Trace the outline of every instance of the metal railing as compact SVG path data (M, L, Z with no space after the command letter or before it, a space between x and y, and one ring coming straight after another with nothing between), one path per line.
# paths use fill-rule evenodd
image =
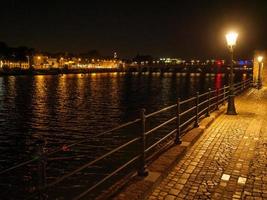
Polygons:
M148 173L146 166L152 161L155 156L171 145L176 144L180 144L182 136L190 129L199 126L199 122L202 118L210 116L211 111L218 110L220 105L223 105L228 97L229 91L229 86L224 86L223 88L211 90L210 88L207 92L201 94L197 93L194 97L185 100L177 99L176 103L155 112L147 114L145 109L141 109L139 118L121 125L108 131L96 135L95 138L118 131L131 126L135 126L139 127L138 131L139 135L135 136L131 139L92 160L81 165L75 169L69 171L63 175L55 178L51 181L47 177L47 163L53 160L52 156L60 152L64 152L68 149L86 142L88 139L78 141L75 143L50 151L45 150L45 144L41 139L37 144L37 156L30 160L4 170L0 171L0 177L11 173L15 170L27 166L35 166L37 177L36 185L29 193L28 199L34 198L47 199L50 190L61 184L69 178L81 173L83 171L95 166L99 163L103 162L110 167L109 162L113 161L115 157L123 153L125 149L129 148L131 153L117 166L92 184L87 188L85 187L70 198L75 199L80 199L87 196L90 193L122 172L121 178L127 174L136 172L140 176L146 176ZM251 78L242 82L234 84L235 94L239 94L251 85ZM160 119L159 123L155 123L153 118ZM112 156L111 160L105 160Z

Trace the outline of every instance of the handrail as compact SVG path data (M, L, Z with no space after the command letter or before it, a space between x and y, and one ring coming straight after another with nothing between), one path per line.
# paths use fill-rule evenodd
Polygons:
M114 171L106 177L96 184L85 191L78 196L75 197L74 200L77 200L82 198L83 197L95 188L97 187L113 176L123 169L127 166L129 165L138 159L141 156L136 156L129 161Z
M53 182L47 185L47 187L51 187L62 181L67 178L73 175L82 170L87 168L97 162L118 151L131 144L139 140L139 138L136 138L120 146L115 149L114 149L111 151L110 151L104 155L103 155L100 157L82 166L75 170L74 170L71 172L65 175L64 175Z
M199 116L200 116L204 115L208 108L207 107L205 108L199 112Z
M92 138L96 138L101 136L115 131L134 124L141 121L139 120L141 119L135 119L135 120L125 123L109 130L98 134ZM64 147L69 148L75 146L82 143L89 140L88 139L88 138L81 140L75 143L69 144L71 145L67 145ZM49 152L47 155L51 155L56 153L62 151L62 148L60 148L54 151ZM90 139L92 139L91 137Z
M175 129L170 132L165 136L155 143L146 149L145 152L146 154L148 152L163 141L167 138L174 134L177 130L178 129Z
M136 156L126 163L122 164L119 168L116 169L107 176L99 181L88 189L74 198L79 199L97 187L116 174L130 165L130 164L139 160L143 160L140 164L145 166L146 160L146 154L150 152L150 150L168 139L172 135L176 133L176 138L180 136L180 132L185 130L194 123L194 127L198 126L198 122L199 118L204 116L209 116L209 112L218 109L219 105L224 103L224 101L228 98L230 91L229 93L230 86L225 86L222 88L213 90L203 93L182 101L178 100L177 104L171 105L159 110L146 115L144 109L141 116L141 117L132 121L125 123L107 131L98 134L94 138L128 127L136 123L140 123L143 131L142 135L139 136L113 149L91 161L60 177L48 184L38 188L37 190L41 192L56 185L66 179L96 163L131 145L135 143L142 143L143 150L142 154ZM156 115L164 112L174 108L178 109L177 110L176 116L172 117L153 128L149 130L146 130L146 120ZM163 136L148 147L146 145L147 136L150 135L161 128L174 121L176 119L176 128ZM11 171L15 169L26 165L31 163L35 161L43 162L45 161L44 157L47 157L63 150L61 149L56 149L50 152L40 152L44 155L40 155L28 161L26 161L17 165L1 171L0 175ZM251 80L250 79L234 84L234 92L240 92L244 90L250 86ZM187 109L182 112L181 111L179 106L191 102L195 105L193 105ZM67 146L68 148L82 143L88 140L87 138L68 145ZM184 116L189 118L189 119L184 118L185 122L181 122L181 120ZM186 116L184 115L191 112L191 116ZM203 97L206 96L208 97L200 100L199 98ZM139 175L146 174L144 171ZM145 170L145 167L143 166L141 170ZM196 112L192 114L192 111Z
M209 99L208 99L204 101L203 100L200 104L199 102L199 106L201 106L209 102Z
M0 172L0 175L8 172L20 167L24 166L33 162L39 159L39 157L35 157L37 158L34 158L30 160L23 162L19 164L3 170Z
M145 133L146 136L157 130L166 125L170 123L176 119L176 116L172 118L157 126L152 129L151 129Z
M141 121L139 120L141 119L135 119L135 120L125 123L109 130L104 132L102 132L93 137L92 137L89 139L100 137L101 136L112 132L123 128L134 124ZM13 170L31 163L40 159L40 157L36 157L36 158L26 161L14 166L8 168L1 171L0 170L0 175ZM70 148L77 145L87 141L90 140L87 138L68 145L63 146L66 148ZM46 152L46 156L49 156L59 152L61 152L63 151L62 147L58 148L57 148L49 152Z
M199 94L199 98L200 98L209 94L209 92L204 92L206 93Z
M193 120L197 117L195 116L194 116L190 118L186 121L180 125L180 128L184 127L185 125L193 122Z
M180 113L180 116L182 116L186 114L191 112L192 111L196 109L196 106L195 106L191 107L191 108L184 111L185 112Z
M168 110L173 108L177 105L175 104L170 106L169 106L160 110L149 114L144 117L149 118L153 116Z
M196 97L191 97L193 98L190 98L186 100L181 101L180 103L183 104L187 103L196 99Z

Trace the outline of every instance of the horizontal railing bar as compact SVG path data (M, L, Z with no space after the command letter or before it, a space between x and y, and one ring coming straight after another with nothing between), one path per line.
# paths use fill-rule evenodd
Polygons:
M212 107L217 105L217 102L213 103L210 105Z
M96 184L85 191L83 192L79 195L74 198L74 200L76 200L80 199L90 192L90 191L94 189L103 183L116 174L125 168L132 163L140 158L139 154L138 156L136 156L132 159L120 167L118 168L110 174Z
M211 100L217 99L217 96L214 96L209 99Z
M224 101L224 99L220 99L219 102L219 104L222 104Z
M219 88L218 91L222 91L226 88L223 87L221 88Z
M139 140L141 138L137 137L139 138L136 138L118 147L94 160L86 164L71 172L65 175L64 175L53 182L49 184L48 184L46 188L51 187L62 181L67 178L82 170L87 168L97 162L118 151L135 142Z
M176 116L172 118L157 126L150 130L145 133L145 135L148 135L162 127L175 120L177 117Z
M217 91L217 89L212 90L209 92L213 93L216 93Z
M235 83L234 86L241 85L243 84L251 81L251 79L250 79L237 83Z
M153 116L158 114L164 111L166 111L173 108L177 106L176 104L169 106L160 110L149 114L145 116L146 118L146 119Z
M160 143L169 137L177 131L177 129L175 129L169 133L158 141L149 147L145 150L145 153L149 152L149 151Z
M220 93L219 95L218 93L218 97L224 96L224 93Z
M180 103L181 105L187 103L196 99L196 97L192 97L192 98L185 100L181 101Z
M199 116L201 116L206 113L206 112L208 108L209 107L205 107L203 110L199 111Z
M232 85L235 86L235 87L242 84L244 82L239 82L241 83L236 83Z
M196 116L194 116L192 117L185 122L179 126L181 128L186 125L186 124L194 122L191 120L195 120Z
M133 125L134 124L142 120L138 119L135 119L135 120L125 123L117 127L113 128L109 130L96 135L97 136L90 137L92 138L85 139L69 145L66 145L66 148L69 148L77 145L87 141L89 139L95 138L101 136L112 132L118 130L127 126ZM60 148L54 151L52 151L47 154L48 156L59 152L62 151L62 148Z
M37 158L34 158L30 160L24 162L14 166L6 169L0 172L0 175L6 173L15 169L31 163L38 160L40 157L35 157Z
M242 88L244 86L242 85L238 86L234 87L236 88Z
M127 126L131 125L140 121L140 119L136 119L136 120L125 123L119 126L109 130L96 135L96 136L91 137L90 139L95 138L108 133L112 132L116 130L118 130ZM36 157L36 158L23 162L17 165L4 170L0 172L0 175L8 172L23 166L31 163L35 161L39 160L40 157ZM46 153L46 156L49 156L62 151L63 151L61 147ZM71 145L67 145L64 147L69 148L75 146L84 142L88 140L89 139L84 139L75 143L69 144Z
M196 109L196 106L191 107L190 109L188 109L185 111L179 114L181 116L182 116Z
M199 107L199 112L203 110L208 109L208 106L206 106L200 109Z
M199 94L199 98L200 98L209 94L209 92L206 92L202 94Z
M207 100L203 101L201 103L200 102L198 106L201 106L209 102L208 98Z

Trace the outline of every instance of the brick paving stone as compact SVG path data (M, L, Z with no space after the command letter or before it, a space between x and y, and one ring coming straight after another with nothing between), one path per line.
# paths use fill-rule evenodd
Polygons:
M160 198L169 199L263 199L267 199L267 125L267 92L267 87L260 90L253 89L241 96L236 98L236 107L238 114L237 116L223 115L219 116L204 133L168 175L152 193L148 199Z

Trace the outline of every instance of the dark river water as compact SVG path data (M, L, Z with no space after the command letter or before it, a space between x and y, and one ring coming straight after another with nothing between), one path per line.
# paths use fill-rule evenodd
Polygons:
M32 144L36 136L43 136L47 141L47 147L52 148L65 144L69 144L83 138L89 138L93 135L97 134L123 123L137 118L141 108L146 108L147 113L155 111L168 105L174 104L178 97L184 99L193 95L198 91L203 92L207 91L209 87L214 88L219 88L227 83L227 77L223 74L176 74L168 73L162 74L158 73L141 75L135 74L112 73L108 74L45 75L29 76L8 76L0 77L0 171L21 162L32 158ZM249 77L243 73L235 76L236 81L240 81Z

